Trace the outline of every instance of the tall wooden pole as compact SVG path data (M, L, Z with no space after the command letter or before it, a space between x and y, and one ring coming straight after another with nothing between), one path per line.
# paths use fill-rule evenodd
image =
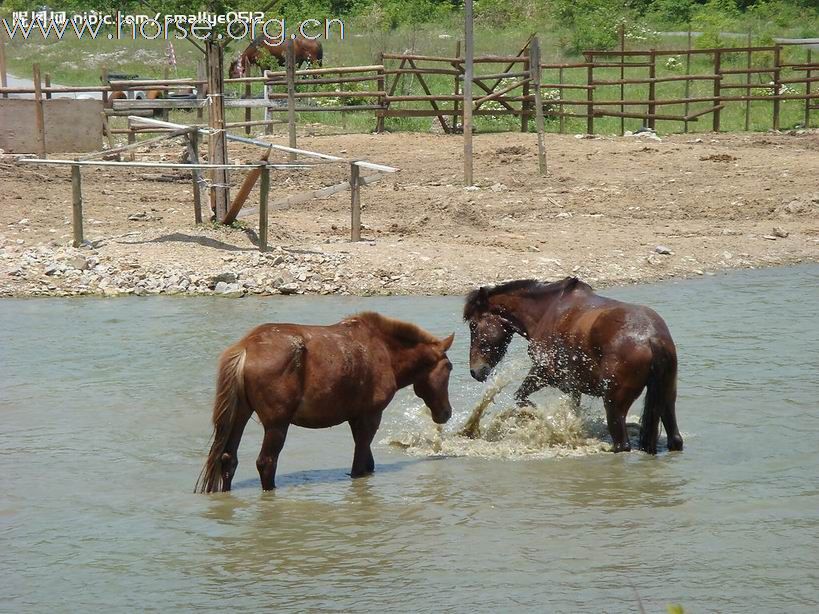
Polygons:
M208 92L208 121L210 132L208 139L208 161L212 164L228 164L227 141L225 131L224 100L224 71L223 67L224 49L219 43L208 39L205 43L207 56ZM210 194L211 207L216 216L216 220L220 222L225 219L229 206L228 172L224 169L211 169L210 174L211 189Z
M266 163L261 169L260 188L260 203L259 212L260 216L259 225L259 243L260 251L266 251L268 244L268 209L270 178L270 171Z
M4 34L0 33L0 84L3 88L7 87L7 80L6 63ZM5 93L1 96L4 98L8 98L8 94Z
M752 53L750 49L752 45L752 34L749 30L747 38L747 44L748 48L746 60L746 67L748 71L746 75L746 84L745 95L749 97L751 96L751 77L752 57ZM750 118L751 100L746 100L745 109L744 131L749 131L750 127Z
M473 106L473 59L474 55L473 38L473 0L465 0L465 34L464 38L465 60L464 91L463 124L464 154L464 185L473 186L472 129L473 120L472 116Z
M541 80L540 55L539 40L536 35L529 43L529 74L534 92L535 116L536 126L538 137L538 152L539 168L540 174L545 175L547 171L546 162L545 141L544 132L545 130L544 123Z
M688 26L687 39L687 50L685 64L685 73L686 77L690 76L691 53L692 47L692 35L691 26L689 22ZM688 100L690 93L690 80L686 79L684 87L684 97ZM689 104L687 101L684 106L684 116L688 118L689 112ZM684 132L688 133L688 121L684 121Z
M624 81L625 69L624 63L625 55L624 56L625 48L625 29L624 24L622 21L619 26L620 58L620 78L621 82L620 86L620 99L621 101L625 100L624 95L624 85L621 81ZM624 136L625 116L620 116L620 136ZM621 103L620 108L621 115L625 113L625 108Z
M296 129L295 98L295 61L294 42L291 38L286 43L286 66L288 119L289 147L296 148ZM296 153L290 152L287 159L292 162L296 160Z
M83 236L82 189L81 182L80 165L76 164L71 166L72 186L72 213L73 247L80 247L83 243Z
M459 101L455 98L453 105L452 127L454 131L458 124L458 119ZM460 94L460 81L457 74L454 78L454 95L457 96ZM461 40L456 41L455 54L454 58L460 58L461 52Z
M351 165L350 181L351 193L351 241L356 242L360 241L361 235L361 225L360 216L361 212L360 205L360 168L354 161Z
M804 128L809 129L811 125L811 119L810 115L812 98L806 98L805 102L804 119ZM806 73L806 96L810 96L811 92L811 81L812 71L808 70ZM807 50L807 64L812 64L812 52L809 47Z
M43 102L42 97L40 63L33 64L33 78L35 102L35 123L38 136L38 155L42 158L46 158L46 145Z

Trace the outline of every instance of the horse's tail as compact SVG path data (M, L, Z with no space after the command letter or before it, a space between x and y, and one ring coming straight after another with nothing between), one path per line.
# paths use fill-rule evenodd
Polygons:
M656 454L657 441L659 434L659 423L661 418L666 426L673 423L676 430L675 408L676 396L677 362L676 354L673 344L664 343L652 338L650 344L653 355L646 387L646 393L643 414L641 419L640 440L640 448L652 454ZM679 437L679 433L667 433L669 440L669 449L682 449L682 441L680 437L679 446L673 448L672 437Z
M242 347L235 347L226 351L220 358L216 396L214 404L212 420L214 428L212 445L207 459L195 486L195 492L209 493L222 490L223 478L222 466L227 445L233 431L238 413L245 402L244 381L244 368L246 357L246 350Z
M318 67L322 67L323 63L323 48L321 43L317 41L316 46L317 44L316 57L316 64Z

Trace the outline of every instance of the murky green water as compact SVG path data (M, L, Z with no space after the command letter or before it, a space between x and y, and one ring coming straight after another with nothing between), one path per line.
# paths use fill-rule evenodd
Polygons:
M484 389L467 375L467 329L459 322L460 298L349 299L345 298L38 300L0 300L4 332L0 352L0 544L0 609L14 611L275 609L285 611L490 611L609 612L638 611L638 594L647 612L663 612L668 603L683 603L689 612L817 611L819 596L819 266L806 266L615 290L607 294L652 305L667 319L678 345L681 362L678 418L687 443L685 453L652 458L639 453L527 460L416 457L382 444L375 448L377 474L354 482L347 477L353 446L346 426L318 432L292 428L279 465L278 491L261 493L254 464L262 428L251 422L242 444L235 492L212 497L190 494L207 447L216 358L221 350L255 324L275 320L327 323L356 310L373 309L415 321L442 335L455 330L452 429L460 425ZM377 440L427 419L412 413L417 401L407 392L393 402Z

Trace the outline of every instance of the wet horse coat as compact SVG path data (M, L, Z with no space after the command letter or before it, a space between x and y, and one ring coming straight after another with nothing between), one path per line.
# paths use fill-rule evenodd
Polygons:
M597 295L590 286L572 276L559 282L545 283L533 280L521 280L475 290L468 295L464 309L464 317L471 329L470 367L473 378L484 381L504 355L515 332L529 340L529 352L533 366L515 395L521 405L527 403L530 395L547 385L572 395L577 404L582 394L602 397L615 452L631 450L624 418L645 387L647 393L641 426L640 447L650 453L656 453L660 419L666 429L669 450L681 450L683 446L675 415L677 362L676 349L667 326L660 316L648 307L625 303Z
M237 452L244 428L252 413L256 413L266 432L257 463L263 489L274 489L277 463L290 424L308 428L325 428L349 422L356 446L350 475L357 477L374 472L374 461L370 446L381 421L382 413L398 390L410 385L430 409L434 422L445 423L452 414L448 394L449 376L452 366L446 355L455 335L441 340L412 324L367 311L330 326L312 326L292 324L267 324L257 327L223 353L220 360L216 399L213 411L214 441L196 488L203 492L228 491L238 463Z

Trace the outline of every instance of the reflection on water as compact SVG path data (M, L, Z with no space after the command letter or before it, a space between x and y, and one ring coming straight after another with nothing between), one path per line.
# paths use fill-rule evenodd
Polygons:
M460 321L460 298L377 299L288 297L247 299L4 300L0 310L7 332L0 348L0 458L4 496L0 501L2 600L5 611L222 609L460 611L638 611L638 594L647 612L664 611L667 603L681 602L691 611L815 611L817 606L815 537L819 528L817 377L819 266L805 266L614 290L608 294L654 306L668 321L681 355L678 416L687 443L683 454L587 454L582 442L556 441L555 435L590 435L606 447L600 402L585 399L584 431L565 413L548 434L540 428L562 407L560 395L548 392L534 396L543 412L530 421L506 414L514 384L500 394L480 421L487 438L459 443L456 434L487 389L468 377L468 332ZM259 425L250 422L242 444L234 493L206 496L189 494L207 448L216 359L220 351L256 323L280 320L325 323L366 308L419 322L440 337L456 330L451 396L456 413L439 433L410 391L401 392L388 410L377 441L406 436L438 438L438 455L413 455L385 444L375 446L376 474L354 481L347 476L354 451L348 427L317 431L292 428L279 465L278 491L261 493L254 463L261 437ZM504 368L519 379L527 369L524 346L516 340ZM548 454L557 443L585 453L567 457ZM465 445L484 446L482 454L464 454ZM638 400L629 417L637 420L643 403ZM505 445L522 453L493 455ZM550 435L533 439L526 428Z

